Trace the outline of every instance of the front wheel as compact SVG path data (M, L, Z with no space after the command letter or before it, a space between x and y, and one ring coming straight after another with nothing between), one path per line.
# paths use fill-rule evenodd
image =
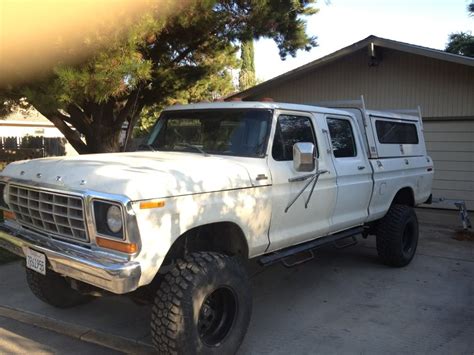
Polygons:
M404 205L398 205L396 204L391 206L386 216L379 221L376 233L376 242L378 254L382 261L389 266L402 267L408 265L414 257L417 247L419 234L417 217L412 207Z
M252 304L252 298L249 281L244 267L237 258L211 252L199 252L193 253L178 261L172 270L165 274L157 292L152 311L151 330L153 342L159 353L194 354L232 354L237 351L246 333L250 319Z
M26 278L30 289L37 298L46 303L57 308L69 308L89 302L93 300L94 296L84 295L71 288L66 279L60 275L48 269L46 275L39 274L35 271L26 268Z

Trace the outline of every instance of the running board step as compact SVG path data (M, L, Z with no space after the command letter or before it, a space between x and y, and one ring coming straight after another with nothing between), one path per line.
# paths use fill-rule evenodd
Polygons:
M337 240L333 242L335 247L335 248L340 249L345 249L345 248L353 246L357 244L357 240L355 236L353 234L352 236L342 239ZM345 240L347 239L351 239L351 240L343 244L340 243L341 240Z
M354 245L356 241L355 236L364 232L364 227L360 226L331 235L319 238L303 243L280 250L263 256L257 262L262 266L268 266L294 255L300 253L307 251L314 251L314 250L329 244L334 244L346 238L353 238L353 240L342 247ZM308 260L303 260L297 264L304 262Z
M300 265L314 259L315 258L314 253L315 252L311 249L283 258L281 261L284 266L288 268L294 267L295 266Z

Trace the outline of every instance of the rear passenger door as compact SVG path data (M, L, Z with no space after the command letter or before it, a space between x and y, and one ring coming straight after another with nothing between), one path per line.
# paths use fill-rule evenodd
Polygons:
M332 150L331 154L337 175L336 181L337 187L337 195L336 204L332 220L331 232L334 232L364 223L368 216L368 208L372 192L372 178L371 167L368 161L358 128L354 120L349 116L327 115L326 122L328 130L326 132L329 136Z

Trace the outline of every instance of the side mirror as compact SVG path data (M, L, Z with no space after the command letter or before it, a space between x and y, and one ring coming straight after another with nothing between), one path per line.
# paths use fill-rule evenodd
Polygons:
M310 172L314 170L314 169L318 170L318 161L315 157L315 148L313 143L300 142L293 145L293 162L295 170L301 172Z

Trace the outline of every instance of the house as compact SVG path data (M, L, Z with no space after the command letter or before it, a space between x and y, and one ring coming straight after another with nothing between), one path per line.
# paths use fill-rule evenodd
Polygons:
M364 96L367 108L372 109L404 109L421 107L424 124L424 131L428 152L435 162L435 175L433 189L433 196L466 201L468 209L474 210L474 58L450 54L443 51L377 37L372 35L347 47L232 96L229 98L240 98L247 101L271 98L275 101L310 104L327 101L354 99ZM435 206L450 208L453 204L441 203Z
M7 116L0 119L0 137L16 137L33 136L56 137L64 137L55 126L37 111L32 109L25 111L17 111L12 113Z
M47 119L35 110L31 110L19 111L14 112L7 116L0 119L0 170L6 162L7 163L16 160L35 158L54 155L77 155L77 153L69 143L68 144L61 132Z

